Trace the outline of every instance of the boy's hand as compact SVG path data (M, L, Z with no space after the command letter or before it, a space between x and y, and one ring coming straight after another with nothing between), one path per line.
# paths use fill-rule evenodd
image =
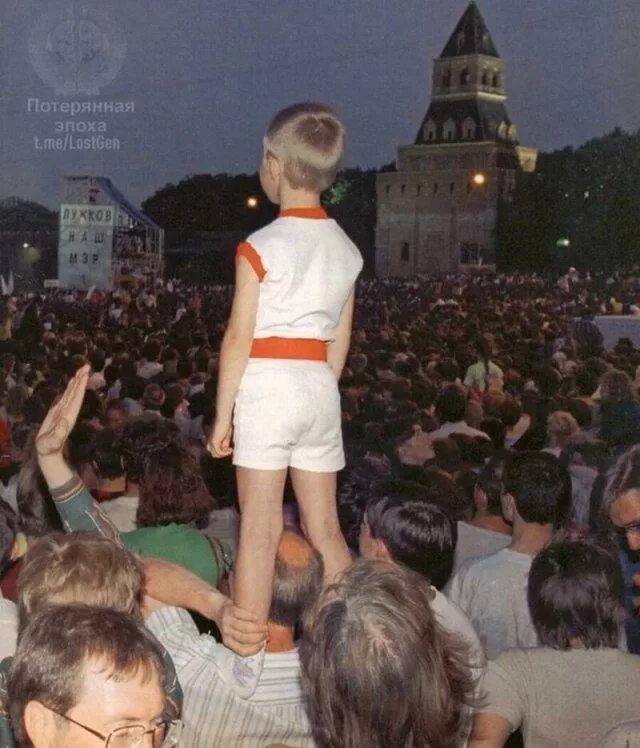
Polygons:
M249 656L258 653L266 642L268 630L266 626L258 623L257 618L254 614L236 607L230 599L223 605L218 623L225 646L242 656Z
M233 432L233 427L231 421L220 421L216 419L213 429L209 437L207 448L211 455L215 458L222 458L230 456L233 451L231 443Z

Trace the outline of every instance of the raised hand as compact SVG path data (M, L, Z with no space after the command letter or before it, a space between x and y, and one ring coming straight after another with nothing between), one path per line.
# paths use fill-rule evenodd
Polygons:
M38 432L35 443L37 452L39 458L61 454L65 443L76 422L84 397L90 372L90 366L85 364L70 381L63 395L49 410Z

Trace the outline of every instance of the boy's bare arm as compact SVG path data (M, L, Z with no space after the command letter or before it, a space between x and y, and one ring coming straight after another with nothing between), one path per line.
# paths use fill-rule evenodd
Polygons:
M259 293L259 278L245 257L239 257L236 266L236 284L231 314L220 352L219 375L216 404L216 418L213 431L209 443L209 448L216 457L231 455L230 439L230 432L234 405L238 390L250 353L255 326Z
M340 319L337 327L335 340L330 343L327 348L327 360L334 372L337 380L341 375L349 352L355 302L355 290L353 289L342 311Z

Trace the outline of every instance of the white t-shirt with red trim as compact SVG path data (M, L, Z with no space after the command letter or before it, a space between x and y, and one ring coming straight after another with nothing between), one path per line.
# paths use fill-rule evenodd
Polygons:
M247 241L238 247L237 256L243 256L249 261L261 280L254 338L307 338L329 341L333 340L342 311L363 265L361 253L339 225L320 208L284 210L272 223L248 237Z

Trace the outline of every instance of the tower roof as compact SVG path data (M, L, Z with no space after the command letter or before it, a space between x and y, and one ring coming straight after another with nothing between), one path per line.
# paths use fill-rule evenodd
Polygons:
M480 54L499 58L499 55L475 0L471 0L469 4L444 48L440 56L442 58L447 58L467 55Z

